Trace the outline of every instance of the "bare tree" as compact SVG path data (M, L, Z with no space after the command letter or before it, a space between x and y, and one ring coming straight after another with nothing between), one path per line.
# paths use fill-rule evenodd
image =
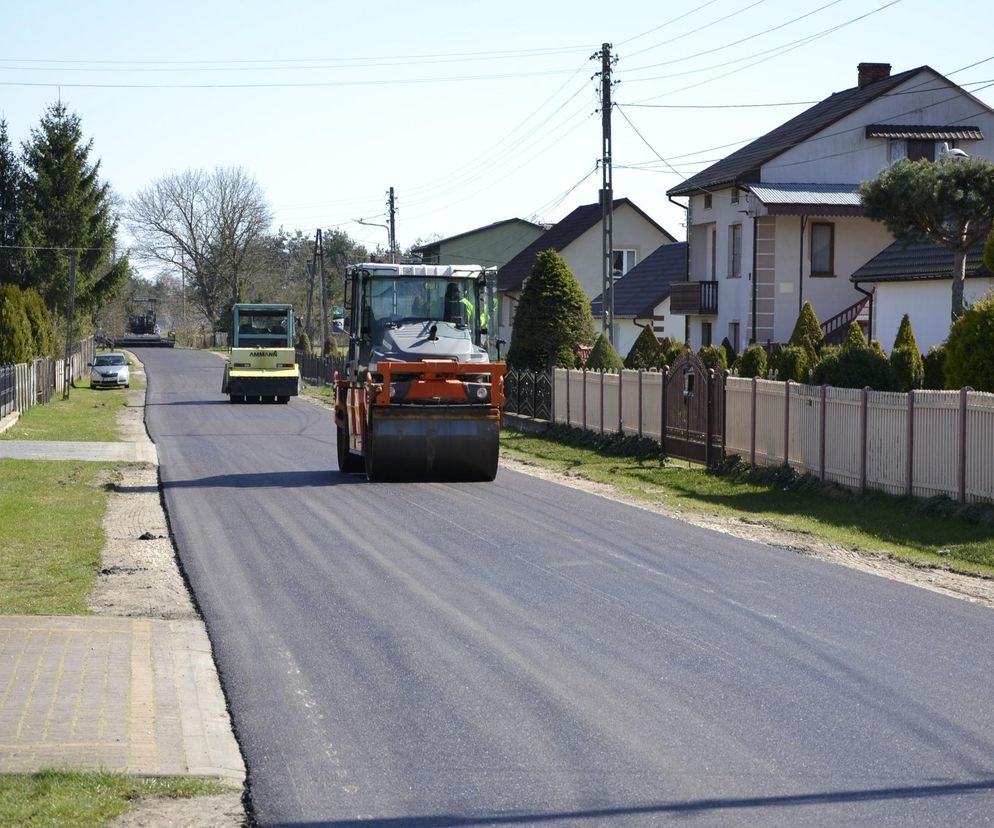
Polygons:
M257 260L258 243L270 227L272 216L262 191L256 182L243 168L217 168L210 172L195 170L170 175L157 180L131 200L128 223L136 244L133 252L140 261L159 264L182 274L191 301L215 327L230 303L241 301L244 284Z

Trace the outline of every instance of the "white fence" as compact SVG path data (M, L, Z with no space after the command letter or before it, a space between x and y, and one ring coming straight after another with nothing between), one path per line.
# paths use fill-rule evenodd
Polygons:
M728 377L725 388L725 451L758 465L786 465L858 491L869 489L918 497L945 495L964 502L994 502L994 394L971 391L916 391L906 394ZM663 372L627 371L612 373L554 370L553 420L590 430L634 434L659 440L663 413Z

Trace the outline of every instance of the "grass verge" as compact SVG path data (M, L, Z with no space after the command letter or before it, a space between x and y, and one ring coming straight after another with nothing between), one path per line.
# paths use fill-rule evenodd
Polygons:
M33 406L21 415L16 424L0 435L0 439L15 440L63 440L89 442L107 442L117 440L117 413L126 405L127 389L91 389L85 384L71 389L69 399L54 398L49 404Z
M99 772L78 772L45 771L33 774L0 775L0 825L28 828L57 825L66 828L90 828L107 824L125 812L133 801L144 797L182 798L231 792L231 788L215 780L193 777L139 778Z
M502 436L502 452L512 458L613 486L623 494L682 513L721 517L735 517L796 533L853 550L885 554L919 564L942 567L971 574L994 577L994 526L983 524L994 517L993 511L981 509L959 513L939 509L934 502L909 500L876 493L860 496L830 484L812 484L809 477L765 475L758 469L752 474L733 462L717 474L681 461L660 461L657 443L556 427L545 435L528 435L506 430Z
M317 385L305 380L301 380L300 385L300 394L317 399L329 405L333 405L335 397L334 385L330 384L324 385Z
M89 614L84 597L93 585L104 541L102 522L114 469L111 463L0 459L0 581L0 614L53 615L72 615Z

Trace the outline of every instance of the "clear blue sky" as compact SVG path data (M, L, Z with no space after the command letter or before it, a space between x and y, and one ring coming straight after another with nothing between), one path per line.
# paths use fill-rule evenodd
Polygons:
M937 3L932 0L613 0L479 3L471 0L382 0L378 2L209 0L156 3L95 0L91 3L2 0L5 54L0 60L0 114L18 145L59 96L81 120L104 179L123 201L168 172L238 165L251 172L266 194L279 226L306 232L337 225L370 246L386 242L386 230L352 223L355 218L385 224L386 190L395 187L399 242L403 247L432 234L448 236L514 216L555 222L575 206L596 201L601 174L593 171L601 150L595 53L608 41L615 51L614 186L682 240L682 212L666 201L666 189L832 93L855 85L858 62L890 62L897 73L926 63L994 106L994 15L988 2Z

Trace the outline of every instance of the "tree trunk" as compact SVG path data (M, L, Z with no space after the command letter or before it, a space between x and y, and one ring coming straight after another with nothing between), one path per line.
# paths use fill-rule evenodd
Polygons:
M964 302L963 298L966 272L967 251L963 250L954 250L954 264L952 276L952 293L951 316L952 321L954 322L964 313Z

